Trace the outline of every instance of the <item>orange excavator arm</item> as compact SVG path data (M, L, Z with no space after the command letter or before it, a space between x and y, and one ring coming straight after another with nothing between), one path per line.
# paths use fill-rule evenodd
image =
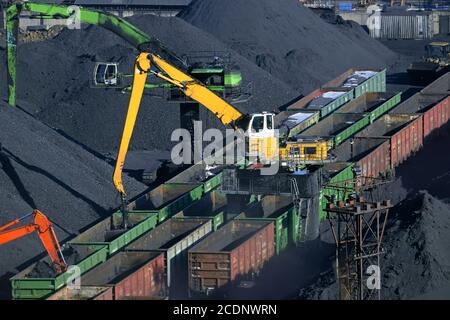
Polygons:
M43 213L36 209L32 213L21 218L16 219L5 225L0 227L0 245L13 241L31 233L37 232L39 237L51 260L57 272L62 272L67 269L67 265L65 261L57 238L52 225L48 218ZM34 217L34 222L21 227L9 229L31 215Z

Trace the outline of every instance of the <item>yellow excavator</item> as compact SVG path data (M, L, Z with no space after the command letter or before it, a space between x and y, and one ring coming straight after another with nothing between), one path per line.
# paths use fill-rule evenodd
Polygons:
M328 142L322 139L311 141L279 141L276 133L273 113L264 112L248 115L244 114L209 89L202 83L181 71L157 55L147 52L141 52L135 61L132 89L126 118L113 176L113 183L122 200L122 212L126 213L126 194L122 180L122 173L125 160L144 90L148 74L154 75L178 88L188 97L207 108L226 126L230 125L234 128L243 130L248 138L248 149L245 153L262 164L266 164L275 161L282 163L316 164L328 161Z

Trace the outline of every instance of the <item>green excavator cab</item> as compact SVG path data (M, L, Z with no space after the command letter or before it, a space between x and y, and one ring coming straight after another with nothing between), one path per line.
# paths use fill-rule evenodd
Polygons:
M196 79L203 83L212 91L229 101L236 103L247 101L251 96L251 83L244 85L242 79L242 75L239 67L232 62L231 58L231 54L223 52L202 52L189 53L186 59L188 66L188 73ZM185 95L175 88L173 88L170 93L168 100L177 102L189 100Z
M186 58L188 69L186 72L194 78L206 85L209 89L228 101L235 103L244 102L251 98L252 90L252 83L244 85L242 79L242 75L239 67L232 63L229 54L206 53L202 52L201 54L191 55ZM119 88L125 93L131 91L132 75L120 73L118 69L118 63L114 62L97 62L94 68L92 86L95 88ZM145 94L166 99L171 102L188 102L191 100L177 88L171 84L154 78L150 78L145 87Z

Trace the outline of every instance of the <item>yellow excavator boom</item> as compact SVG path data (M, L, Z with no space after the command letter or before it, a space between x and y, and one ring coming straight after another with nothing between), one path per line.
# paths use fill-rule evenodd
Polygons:
M225 125L230 125L244 116L241 112L207 88L205 85L179 70L162 59L158 56L152 55L151 59L155 65L169 77L167 78L164 74L160 73L155 74L159 77L176 85L187 96L203 105L209 110Z
M158 77L175 85L187 96L198 102L204 106L219 118L224 125L232 125L236 122L244 117L242 113L224 100L211 91L201 83L188 75L179 70L159 57L150 53L141 52L136 59L134 69L134 75L132 89L122 137L113 174L113 182L116 189L122 197L122 205L124 205L126 194L122 179L122 174L124 163L135 124L141 101L148 73L152 73ZM158 71L150 71L152 64Z
M146 54L140 54L136 59L134 70L133 83L133 90L132 90L129 102L128 111L126 117L121 141L118 153L115 167L113 175L113 182L116 189L121 195L123 199L126 195L123 184L122 177L122 173L125 160L131 138L135 124L141 101L147 77L148 72L151 66Z

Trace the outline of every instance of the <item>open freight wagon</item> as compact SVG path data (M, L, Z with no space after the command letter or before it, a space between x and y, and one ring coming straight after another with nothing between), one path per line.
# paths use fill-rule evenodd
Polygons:
M163 299L167 297L166 277L164 265L164 254L161 252L119 252L108 260L97 266L82 276L80 280L81 287L78 289L65 288L49 297L48 300L118 300L139 298L154 299Z
M317 89L301 99L286 108L289 111L316 111L320 112L320 118L323 118L328 115L332 113L345 103L353 99L353 89L349 88L323 88Z
M92 245L90 244L104 245L107 249L109 255L113 254L118 251L132 241L149 230L153 229L158 223L158 216L156 213L148 211L132 211L128 212L128 221L130 227L126 230L121 229L122 221L122 212L117 211L110 217L104 219L68 242L71 244L78 245Z
M217 231L209 235L188 251L189 275L189 289L192 296L218 293L216 289L225 289L242 279L250 279L256 276L267 261L274 255L275 249L274 245L275 239L273 222L264 221L232 220Z
M82 286L78 288L71 288L65 287L50 296L45 300L113 300L114 296L113 292L114 288L113 287L99 286Z
M311 137L318 137L327 139L329 144L329 149L334 148L367 126L370 122L369 117L364 114L350 113L334 113L296 136L294 139L307 139Z
M369 114L370 124L396 106L401 100L401 93L399 92L394 93L388 92L368 92L363 94L351 101L342 106L338 111L340 113L360 113Z
M284 196L269 195L262 198L261 200L254 203L242 213L234 219L243 219L259 221L268 221L273 222L274 226L275 240L275 249L277 254L279 254L289 246L289 244L295 243L300 240L301 228L301 223L293 203L292 197Z
M222 166L218 166L210 167L203 161L193 165L180 173L171 179L166 182L170 184L175 183L175 184L192 183L199 183L203 184L204 192L206 193L214 189L219 186L222 178L221 174Z
M233 204L228 201L228 196L219 190L214 190L204 195L202 199L189 206L175 215L174 218L193 217L214 217L213 222L213 229L216 230L219 226L223 224L226 219L230 208Z
M418 114L422 115L423 137L424 139L430 135L435 130L447 123L450 118L450 97L446 94L426 94L422 92L418 92L391 111L391 114L406 114L404 113Z
M334 202L346 200L350 194L354 193L354 186L352 181L354 180L355 176L353 163L338 162L324 165L321 171L321 187L319 197L319 215L320 221L324 221L327 216L325 209L328 202L330 201Z
M164 257L166 279L171 298L180 299L187 298L188 289L187 284L188 273L187 272L187 254L186 250L213 231L212 224L212 218L189 217L191 218L172 218L164 222L152 230L145 234L129 245L123 250L142 252L156 250L162 252Z
M449 95L450 93L450 72L447 72L447 73L443 75L437 79L420 91L421 92L425 94L440 94Z
M308 110L287 110L279 113L275 116L275 126L279 131L280 137L285 138L291 138L315 124L320 121L320 111Z
M132 227L126 230L122 230L122 216L121 212L117 212L110 217L103 220L76 237L70 241L70 243L81 244L91 244L89 243L106 244L110 255L122 248L147 231L152 229L159 223L188 206L202 197L203 193L203 189L201 184L163 184L144 195L128 205L128 222Z
M334 79L328 82L321 87L326 88L352 88L354 93L354 98L356 98L363 94L367 92L386 92L386 69L357 69L351 68L345 72Z
M201 198L204 192L202 183L165 183L161 185L140 197L128 205L128 210L138 210L151 211L158 214L158 223L172 216L189 205Z
M421 148L423 144L423 124L422 115L406 114L395 114L389 113L380 118L356 135L357 138L374 137L386 137L390 139L390 153L391 167L393 168L405 161L408 157Z
M12 290L12 297L15 299L41 299L49 296L65 286L73 274L67 271L60 274L56 274L53 269L50 258L46 257L34 263L10 279ZM82 274L107 260L108 252L107 247L101 244L81 245L81 246L69 244L65 244L62 249L66 260L69 265L76 265Z
M390 155L390 139L388 138L356 137L355 138L348 140L342 144L333 151L339 161L355 163L355 170L359 170L360 176L364 179L365 177L376 178L383 176L385 177L389 175L392 169Z

